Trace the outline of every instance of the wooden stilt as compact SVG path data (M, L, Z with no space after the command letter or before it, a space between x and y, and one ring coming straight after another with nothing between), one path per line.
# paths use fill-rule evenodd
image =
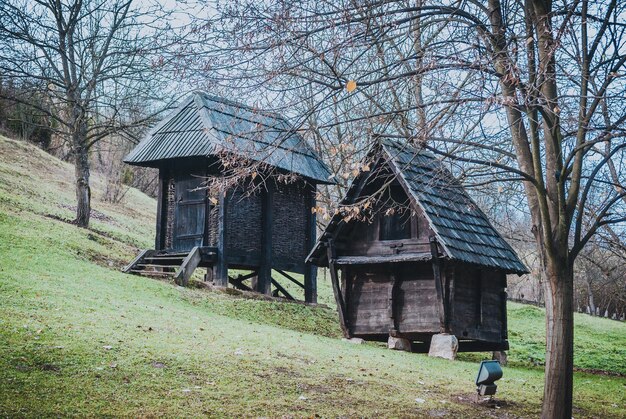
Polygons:
M339 281L337 273L337 268L335 262L336 256L333 239L328 239L327 249L329 268L334 293L340 322L340 326L345 337L347 338L351 337L349 331L345 316L345 306L339 285Z
M262 211L263 216L262 225L261 263L258 272L255 290L261 293L269 295L271 291L272 277L271 279L272 261L272 235L273 213L273 206L274 192L273 185L268 183L266 188L263 192Z
M313 184L310 192L307 196L307 205L305 205L307 223L306 244L307 253L310 252L315 243L316 235L316 215L311 210L315 205L315 196L316 190ZM305 302L312 303L317 303L317 267L310 263L308 263L305 268L304 277L304 292Z
M217 260L213 267L213 283L217 286L227 287L228 283L227 247L226 239L227 235L227 209L228 201L226 193L222 192L219 197L218 207L217 252Z

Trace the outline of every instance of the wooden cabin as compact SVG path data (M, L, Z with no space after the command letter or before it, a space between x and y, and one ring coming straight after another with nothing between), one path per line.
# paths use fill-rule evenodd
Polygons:
M458 340L460 351L507 349L506 275L510 273L525 274L527 269L510 246L499 234L451 173L429 152L385 138L369 152L366 163L369 168L355 179L341 204L344 209L333 217L306 260L319 266L329 267L342 328L346 337L359 337L368 340L386 340L390 336L399 336L410 340L414 351L427 351L433 334L454 334ZM356 204L360 207L359 217L353 209Z
M310 212L315 205L316 184L328 182L330 171L308 146L302 136L281 116L256 109L202 92L195 92L153 129L124 160L127 164L159 168L158 202L155 247L145 251L126 267L126 272L155 275L176 275L177 280L185 284L196 267L207 267L206 279L219 286L233 285L239 288L274 294L280 293L289 298L294 298L272 274L272 269L284 280L292 281L303 288L306 302L316 302L316 268L305 264L305 258L315 242L315 215ZM206 188L207 180L234 175L225 167L224 161L234 161L263 172L263 176L251 176L221 194ZM229 269L251 271L246 275L229 276ZM289 182L276 180L291 174L297 180ZM303 274L303 283L289 273Z

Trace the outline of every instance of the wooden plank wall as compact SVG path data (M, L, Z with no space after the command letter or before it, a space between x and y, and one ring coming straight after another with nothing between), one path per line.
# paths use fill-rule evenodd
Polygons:
M433 233L420 207L411 203L412 214L410 218L411 228L411 238L388 240L380 240L381 219L385 217L385 208L379 204L375 204L373 210L374 215L369 220L353 220L347 228L344 238L337 238L337 248L339 255L354 256L375 256L390 255L402 253L426 253L430 252L429 238ZM396 202L409 201L404 192L396 192ZM381 186L377 184L371 184L364 193Z
M460 338L475 339L497 342L501 341L503 332L503 317L501 300L503 293L503 283L502 278L504 274L494 270L484 270L459 263L455 268L454 297L452 303L452 312L451 331Z
M347 316L351 331L353 335L385 334L394 329L401 333L439 333L439 319L437 309L437 300L435 286L430 262L423 263L401 264L352 267L348 268L347 293ZM392 284L391 275L393 275L398 285L397 292L392 296L391 291ZM390 295L393 299L393 312L390 312Z

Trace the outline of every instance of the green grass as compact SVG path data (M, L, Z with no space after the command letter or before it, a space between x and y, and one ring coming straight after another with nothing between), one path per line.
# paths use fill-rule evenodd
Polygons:
M95 208L111 219L94 223L95 230L81 229L48 216L73 217L65 207L72 202L71 168L28 146L0 139L0 408L0 416L222 416L307 416L476 417L493 416L536 417L540 409L543 374L540 367L526 367L542 360L543 314L539 308L510 304L511 367L505 367L497 397L506 404L497 411L470 402L477 365L472 359L451 362L420 355L389 351L375 344L355 345L341 341L333 309L249 299L203 290L177 287L169 283L120 273L117 264L132 257L137 247L149 246L153 233L154 201L133 190L121 206L110 206L99 201L101 182L95 177ZM577 315L577 364L580 368L622 370L625 324ZM575 417L626 417L626 378L575 373ZM320 295L332 304L328 284L320 273Z

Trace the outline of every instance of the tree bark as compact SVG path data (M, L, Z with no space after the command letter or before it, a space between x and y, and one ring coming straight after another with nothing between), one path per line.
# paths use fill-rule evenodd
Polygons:
M573 301L573 270L566 260L548 262L545 269L546 287L545 297L546 317L546 355L544 396L542 412L542 419L570 419L572 410L573 390L573 340L574 336Z
M77 202L75 223L79 226L84 227L89 226L91 206L90 173L90 169L88 148L85 145L86 128L79 121L77 129L73 132L72 138L75 168L76 196Z
M585 277L585 282L587 290L587 303L588 309L590 312L590 314L594 315L595 313L596 307L594 299L594 296L589 279L589 278Z

